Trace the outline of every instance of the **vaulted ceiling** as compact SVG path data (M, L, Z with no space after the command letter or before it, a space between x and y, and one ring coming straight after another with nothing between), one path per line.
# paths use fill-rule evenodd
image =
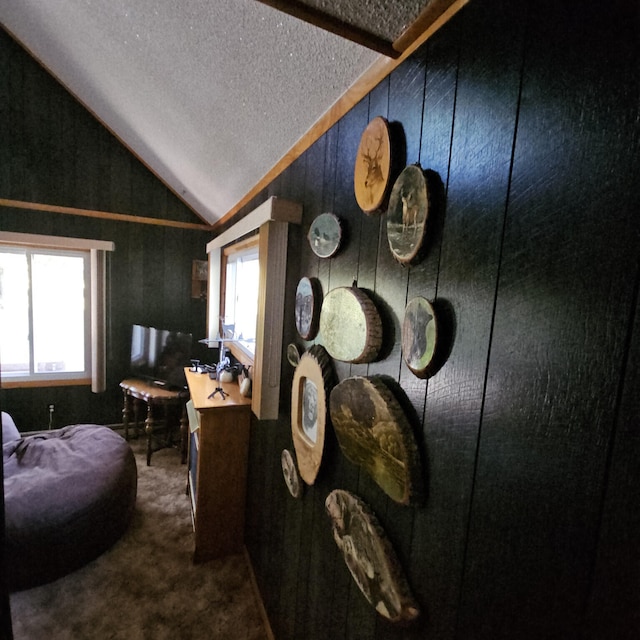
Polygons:
M347 94L352 104L370 89L369 80L392 66L440 15L467 0L367 0L363 1L201 0L14 0L0 5L0 20L3 26L163 181L205 221L212 224L232 214L269 177L285 166L299 145L306 144L328 124L332 108L339 117L336 105Z

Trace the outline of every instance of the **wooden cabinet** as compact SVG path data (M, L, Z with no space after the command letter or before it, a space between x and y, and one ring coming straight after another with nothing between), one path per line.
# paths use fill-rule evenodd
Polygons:
M190 428L188 466L188 489L191 500L193 522L195 535L194 562L201 562L214 558L242 552L244 547L244 534L247 460L250 428L251 400L241 396L237 383L221 383L225 397L218 393L213 397L209 397L219 384L206 374L198 374L185 369L193 406L189 412Z

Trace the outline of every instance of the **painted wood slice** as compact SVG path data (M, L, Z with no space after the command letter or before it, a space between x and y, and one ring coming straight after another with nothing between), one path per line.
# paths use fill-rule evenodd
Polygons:
M378 116L369 123L362 134L357 153L354 170L354 190L357 203L365 213L370 214L383 210L390 186L391 176L391 141L388 123L383 117Z
M296 368L299 363L301 355L300 350L296 344L290 343L287 347L287 351L286 352L289 364Z
M357 585L369 603L383 616L393 622L406 623L418 618L420 610L411 592L404 573L392 546L375 515L363 501L349 492L337 489L331 492L325 500L325 509L331 521L334 540L342 553L346 564Z
M374 303L364 291L355 287L339 287L329 292L323 302L320 317L320 332L324 346L332 357L338 360L355 363L371 362L375 360L382 345L382 322L378 311Z
M315 218L310 227L308 234L308 239L311 249L318 257L325 258L329 258L336 254L340 247L342 240L342 226L338 217L332 213L323 213Z
M425 378L430 375L435 356L438 333L438 327L434 310L429 301L422 297L414 297L406 306L402 330L402 347L403 357L409 369L418 377Z
M300 498L303 492L303 488L294 459L290 451L284 448L281 455L281 464L285 483L291 494L294 498Z
M422 168L418 165L412 165L407 167L401 172L392 189L387 214L387 232L389 247L395 259L404 264L414 263L420 260L426 233L426 226L429 210L429 203L427 181Z
M367 472L384 492L395 501L404 505L421 503L423 495L419 455L412 428L398 400L382 379L371 377L350 377L333 387L330 398L330 416L340 447L346 458Z
M317 334L319 323L319 318L322 302L321 286L319 281L315 278L302 277L299 282L296 291L295 308L295 316L296 328L300 336L306 340L313 340Z
M291 419L292 436L300 475L307 484L312 485L315 481L321 464L324 447L329 395L334 382L334 373L330 357L322 346L314 345L300 357L300 361L294 373L292 386Z

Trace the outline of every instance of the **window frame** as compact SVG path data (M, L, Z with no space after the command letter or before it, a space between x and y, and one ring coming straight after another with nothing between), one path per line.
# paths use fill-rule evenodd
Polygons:
M259 420L273 420L279 418L280 387L284 317L284 307L289 224L300 224L302 216L302 206L298 203L275 197L271 197L207 244L207 251L209 258L209 282L207 318L209 344L217 342L220 315L222 251L224 247L257 230L259 246L260 276L258 314L256 332L256 349L252 373L252 411ZM234 343L224 343L230 347Z
M79 252L88 254L89 274L85 274L85 283L89 285L84 293L89 304L89 353L85 353L85 360L89 360L89 367L79 375L67 374L49 374L45 376L37 374L17 379L0 378L0 388L17 388L91 385L93 393L104 391L106 387L106 355L105 351L106 323L106 253L115 250L115 244L109 241L9 232L0 232L0 245L12 247L22 250L29 248L35 251Z
M237 256L238 254L255 253L259 256L259 236L257 233L251 236L227 246L222 249L221 256L220 279L220 317L226 317L226 299L227 285L226 280L227 266L230 258ZM241 342L233 341L224 343L226 347L238 361L246 365L254 366L255 358L255 350L253 353L244 347ZM218 334L222 335L222 328L220 325ZM256 316L256 325L258 320Z

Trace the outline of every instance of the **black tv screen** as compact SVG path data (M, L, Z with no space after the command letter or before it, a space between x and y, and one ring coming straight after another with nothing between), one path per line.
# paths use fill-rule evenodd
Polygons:
M155 328L135 324L132 328L130 369L132 375L152 381L159 385L177 389L186 387L186 379L184 373L184 367L189 366L192 347L192 335L188 333Z

